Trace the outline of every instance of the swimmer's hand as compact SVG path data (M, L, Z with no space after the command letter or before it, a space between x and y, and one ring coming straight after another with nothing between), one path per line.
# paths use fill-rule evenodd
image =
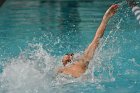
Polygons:
M109 8L106 12L104 16L104 17L108 19L114 15L116 13L119 6L116 4L115 4L110 7Z

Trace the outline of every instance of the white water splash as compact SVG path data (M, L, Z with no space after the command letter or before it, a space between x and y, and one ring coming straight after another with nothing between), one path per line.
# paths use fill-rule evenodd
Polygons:
M82 78L69 80L64 80L64 83L60 82L60 80L56 81L55 77L56 69L60 64L60 58L62 57L54 57L48 54L43 48L41 44L29 44L29 47L25 50L21 50L21 52L18 57L10 59L9 58L8 64L5 65L3 72L0 77L0 92L3 93L51 93L49 92L58 93L63 93L63 89L61 89L61 86L63 86L63 84L67 84L65 85L75 82L87 82L85 81L91 82L97 82L98 80L102 81L104 78L93 79L95 80L93 81L92 81L93 77L89 77L93 74L91 73L90 72L90 67L87 71L87 72ZM103 54L101 55L100 53L98 56L104 56L104 58L104 59L109 56L111 57L112 58L114 54L113 54L112 50L109 49L109 50L105 50ZM90 62L95 64L92 65L92 69L93 67L97 66L96 69L99 65L101 68L102 64L100 64L102 59L95 63L94 63L99 57L98 57ZM103 55L107 55L106 53L107 52L109 53L108 56L105 56ZM77 52L76 56L78 57L80 56ZM94 71L96 70L100 71L97 69L93 70ZM111 54L110 54L110 50L111 52ZM106 72L109 73L111 72ZM105 65L104 67L106 67Z
M22 52L21 53L18 58L14 58L9 60L9 64L6 64L6 65L2 74L0 78L0 89L1 93L36 93L40 92L42 93L51 92L50 88L52 84L52 78L54 75L54 73L50 73L54 68L55 70L55 65L53 64L57 64L55 62L56 58L54 58L47 53L42 47L40 44L35 44L37 45L30 45L30 48Z

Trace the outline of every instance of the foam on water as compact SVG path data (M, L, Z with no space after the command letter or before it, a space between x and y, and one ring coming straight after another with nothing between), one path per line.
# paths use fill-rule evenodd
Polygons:
M41 46L42 45L31 45L31 48L28 49L22 52L21 53L18 58L9 59L9 61L4 68L3 72L1 76L1 86L0 90L3 91L7 91L7 93L31 93L36 92L39 90L37 89L43 88L49 90L48 86L51 84L51 80L52 79L48 78L52 76L50 75L54 73L49 73L50 70L53 70L54 66L53 66L55 59L45 52ZM48 75L50 76L47 76Z

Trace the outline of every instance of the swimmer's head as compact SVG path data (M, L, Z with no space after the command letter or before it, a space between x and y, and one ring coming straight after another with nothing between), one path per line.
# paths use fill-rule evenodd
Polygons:
M62 62L64 66L68 63L72 61L73 59L74 54L72 53L67 53L69 54L65 54L62 59Z

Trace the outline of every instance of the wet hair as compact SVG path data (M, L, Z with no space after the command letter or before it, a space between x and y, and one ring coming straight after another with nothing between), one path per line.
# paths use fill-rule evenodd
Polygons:
M65 62L62 58L62 61L64 66L69 62L71 62L71 59L65 60ZM75 54L73 53L68 53L64 55L72 56Z
M64 55L69 55L73 56L75 54L73 53L68 53Z

